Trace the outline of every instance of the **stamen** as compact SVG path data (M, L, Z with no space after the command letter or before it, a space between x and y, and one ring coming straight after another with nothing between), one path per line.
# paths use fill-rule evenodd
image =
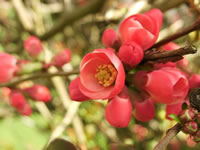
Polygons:
M106 87L110 86L111 84L112 86L112 82L113 84L117 76L117 71L113 65L111 64L102 64L104 65L99 65L96 70L97 74L96 72L95 76L98 80L98 83L103 86Z

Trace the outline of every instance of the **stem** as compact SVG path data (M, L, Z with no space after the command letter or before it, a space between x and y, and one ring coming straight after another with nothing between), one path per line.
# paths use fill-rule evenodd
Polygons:
M197 48L195 46L191 45L190 46L186 46L175 50L165 51L146 51L145 55L144 56L144 60L142 61L157 61L162 62L173 61L177 60L182 59L182 55L191 54L193 54L197 52Z
M46 40L51 37L53 36L60 31L62 31L65 26L71 24L77 20L89 14L94 13L100 10L105 2L107 1L105 0L93 0L89 2L84 6L77 8L70 12L64 11L62 15L57 20L55 25L48 31L38 38L40 38L42 40Z
M30 80L34 80L40 78L51 78L55 76L68 76L76 74L79 74L79 71L74 71L70 72L64 72L48 73L40 73L34 74L30 76L26 77L23 77L19 79L13 80L13 81L1 84L0 83L0 87L7 87L14 86L22 82Z
M154 148L153 150L164 150L166 147L170 142L173 138L174 137L178 134L181 129L181 125L178 123L175 125L167 131L167 133L160 141Z
M165 44L169 43L169 42L179 38L187 34L196 30L200 29L200 18L198 18L196 22L195 22L191 25L187 27L186 27L182 30L177 32L174 34L167 37L153 45L150 49L155 48L157 48Z

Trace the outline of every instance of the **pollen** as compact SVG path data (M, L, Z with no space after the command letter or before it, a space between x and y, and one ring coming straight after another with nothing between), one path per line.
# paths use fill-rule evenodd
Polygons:
M95 76L97 79L99 84L105 87L107 87L111 85L115 82L117 75L117 71L113 65L111 64L102 64L104 65L100 65L97 67Z

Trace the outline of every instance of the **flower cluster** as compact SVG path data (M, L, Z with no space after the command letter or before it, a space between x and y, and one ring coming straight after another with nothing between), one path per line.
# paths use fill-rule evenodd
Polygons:
M80 102L92 99L96 99L109 100L105 109L105 118L113 127L126 127L130 123L132 112L136 120L143 121L148 121L152 120L155 114L155 109L154 104L159 103L166 104L167 116L172 113L179 114L181 110L181 106L187 97L188 92L190 87L199 85L199 77L191 77L180 69L188 67L188 62L186 58L176 62L160 63L156 63L149 65L148 69L140 69L143 67L137 67L143 59L145 51L147 51L156 41L161 28L163 16L162 12L157 9L153 9L143 14L136 14L129 17L122 21L119 27L119 34L113 29L106 29L102 36L102 44L106 47L102 49L97 49L85 55L82 60L80 66L80 75L69 84L69 92L71 99ZM169 51L180 48L177 44L170 42L159 49L159 51ZM133 70L136 70L133 75ZM134 107L134 112L131 108Z
M179 115L179 118L183 126L182 129L183 132L187 134L191 134L190 135L195 142L199 143L200 141L200 132L199 128L200 124L200 114L196 109L189 107L187 107L187 108L181 111Z
M53 57L51 62L47 64L39 59L38 58L42 56L43 51L43 47L41 41L37 37L31 36L26 40L24 42L24 48L27 53L31 58L30 60L25 60L17 58L14 56L7 53L1 52L0 53L0 83L5 83L10 81L19 76L19 75L30 74L37 71L41 71L51 66L55 66L59 68L60 68L71 60L71 52L69 49L65 49L61 51L58 53ZM23 85L19 88L10 88L2 87L1 92L3 97L9 100L9 102L20 114L25 115L30 115L32 111L32 109L30 105L27 100L28 97L32 99L33 100L44 102L49 102L52 98L51 94L49 90L46 86L39 84L33 84L35 85L30 85L26 86Z

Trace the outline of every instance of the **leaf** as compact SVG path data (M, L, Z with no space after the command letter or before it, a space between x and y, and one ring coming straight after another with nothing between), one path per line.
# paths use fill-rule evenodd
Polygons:
M78 150L72 143L67 140L63 138L58 138L54 140L44 149L47 150Z
M182 110L188 109L187 108L188 106L186 102L185 101L182 105Z
M181 121L177 116L178 115L172 114L170 114L169 117L179 123L182 124Z

